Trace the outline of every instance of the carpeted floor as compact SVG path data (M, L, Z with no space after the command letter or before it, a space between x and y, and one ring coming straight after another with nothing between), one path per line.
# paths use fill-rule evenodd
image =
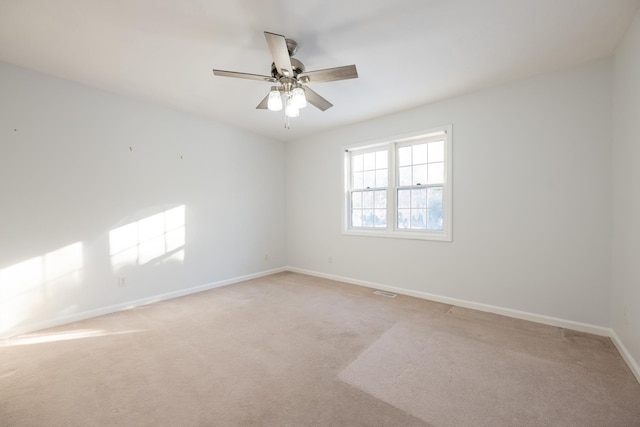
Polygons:
M369 289L292 273L279 274L80 322L0 342L0 426L437 426L640 426L640 386L609 339L403 296L392 299L375 295Z

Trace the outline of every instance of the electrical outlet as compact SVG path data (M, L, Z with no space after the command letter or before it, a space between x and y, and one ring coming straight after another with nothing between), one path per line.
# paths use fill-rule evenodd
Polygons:
M264 255L264 260L265 262L269 261L269 255L270 254L266 253Z
M117 283L119 287L125 287L126 285L126 281L125 277L118 277L117 279Z
M328 259L328 263L333 263L333 256L329 256Z

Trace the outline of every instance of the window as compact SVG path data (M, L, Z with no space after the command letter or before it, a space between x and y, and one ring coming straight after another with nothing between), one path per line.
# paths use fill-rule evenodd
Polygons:
M345 186L344 233L355 234L451 241L451 126L441 128L403 137L390 141L345 149Z

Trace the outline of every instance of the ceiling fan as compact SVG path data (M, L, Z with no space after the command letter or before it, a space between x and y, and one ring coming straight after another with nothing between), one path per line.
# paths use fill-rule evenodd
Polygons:
M245 73L213 69L213 75L264 81L278 84L271 87L269 94L257 105L256 109L268 109L274 111L285 109L285 127L289 128L288 118L299 116L299 109L304 108L308 102L323 111L333 106L332 104L307 86L306 84L326 82L349 79L358 77L356 66L351 65L314 71L306 71L303 63L292 56L297 52L298 45L294 40L288 39L281 35L265 31L264 34L273 58L270 76Z

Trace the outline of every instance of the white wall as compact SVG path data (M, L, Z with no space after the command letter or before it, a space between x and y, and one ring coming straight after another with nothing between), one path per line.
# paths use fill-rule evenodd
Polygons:
M640 362L640 194L640 82L640 14L638 11L632 25L617 51L614 62L613 131L613 244L612 260L613 264L612 299L612 308L613 328L635 361ZM625 307L628 311L628 322L624 317Z
M610 326L610 251L611 221L610 172L611 150L611 61L602 61L577 68L544 75L524 81L396 114L296 141L287 145L287 248L289 265L299 269L489 305L603 327ZM341 235L342 147L446 124L453 124L453 242L449 243Z
M120 304L270 270L285 265L284 230L284 144L211 121L104 92L2 63L0 65L0 336L49 325ZM152 243L142 247L136 255L152 257L135 262L136 248L123 258L128 261L116 268L111 257L110 231L129 224L144 224L153 231L157 224L144 219L184 205L185 239L166 254ZM117 277L125 277L124 286L119 286ZM269 261L264 261L264 253L269 253Z

